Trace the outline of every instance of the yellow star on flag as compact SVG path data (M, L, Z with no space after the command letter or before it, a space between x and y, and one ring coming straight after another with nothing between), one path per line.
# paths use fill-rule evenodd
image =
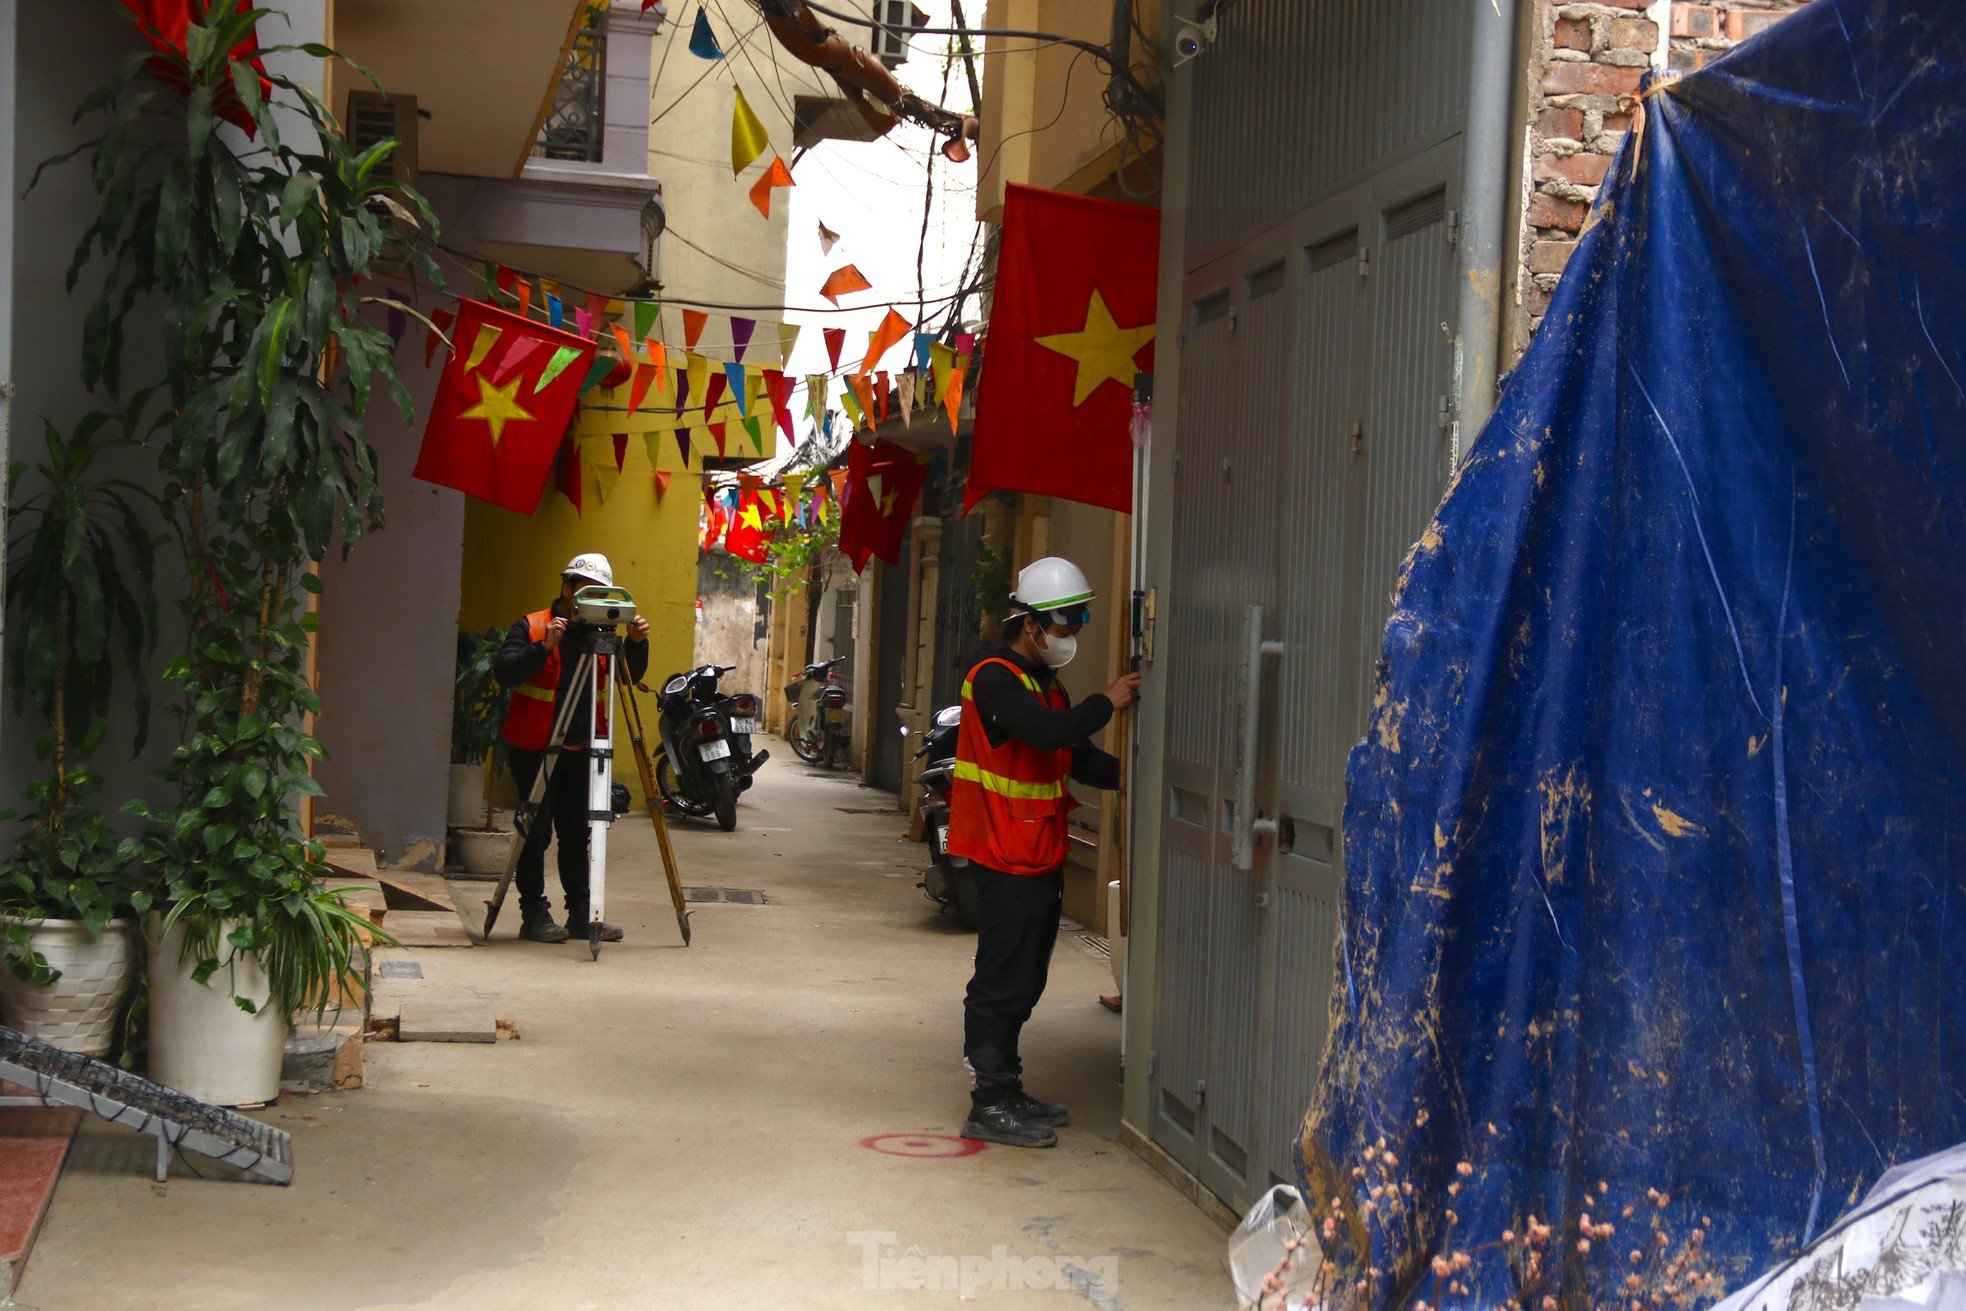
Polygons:
M755 500L744 505L739 517L739 525L762 533L764 527L758 504Z
M1105 381L1114 381L1131 391L1138 371L1133 356L1155 337L1156 329L1152 322L1128 328L1118 326L1097 288L1092 292L1083 329L1079 332L1036 337L1036 344L1076 361L1077 367L1073 406L1082 405Z
M484 419L490 428L492 442L495 448L502 438L505 425L512 420L533 421L535 416L516 402L516 393L524 380L523 375L515 374L509 384L503 387L495 386L483 373L474 376L480 391L480 402L462 412L462 418Z

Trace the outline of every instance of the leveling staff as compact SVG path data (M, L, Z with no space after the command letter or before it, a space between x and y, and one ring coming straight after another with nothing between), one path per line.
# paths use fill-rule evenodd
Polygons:
M545 814L535 818L514 872L522 913L521 939L560 944L574 934L586 939L589 931L588 866L589 813L588 781L584 755L597 722L589 684L570 688L577 659L562 659L561 644L571 623L575 591L585 586L613 586L612 566L603 554L587 553L576 556L563 570L561 595L546 609L525 615L510 627L493 669L500 684L514 689L504 730L512 773L522 799L529 797L543 763L561 699L571 695L580 698L542 803ZM623 654L631 681L639 682L647 671L649 623L639 615L629 624ZM550 836L558 839L558 871L568 917L564 928L554 920L544 887L544 860ZM618 925L603 924L602 941L617 942L624 937Z
M1110 791L1120 786L1120 762L1088 741L1137 696L1141 675L1131 672L1075 707L1056 683L1056 672L1072 660L1094 593L1082 571L1065 559L1046 556L1020 571L1002 647L984 651L964 681L947 851L971 861L977 904L976 968L965 997L964 1057L972 1082L972 1107L961 1136L1034 1149L1056 1145L1055 1127L1069 1123L1067 1108L1033 1098L1023 1088L1019 1036L1044 990L1061 917L1064 866L1068 850L1067 817L1075 806L1066 779Z

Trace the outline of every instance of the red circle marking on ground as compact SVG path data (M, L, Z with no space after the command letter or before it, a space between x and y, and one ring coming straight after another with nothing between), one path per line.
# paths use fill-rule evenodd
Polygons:
M983 1151L988 1144L981 1141L965 1139L957 1136L932 1133L892 1133L872 1136L859 1141L861 1146L884 1154L925 1159L948 1159L966 1157Z

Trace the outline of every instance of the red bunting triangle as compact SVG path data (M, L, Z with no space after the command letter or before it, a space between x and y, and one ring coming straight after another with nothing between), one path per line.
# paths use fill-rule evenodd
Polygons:
M556 461L555 472L555 486L573 505L578 516L582 510L582 474L577 441L570 433L562 444Z
M637 365L629 398L629 413L633 414L640 408L660 371L656 365Z
M625 468L625 457L630 435L626 433L612 434L615 467L618 473Z
M726 423L719 422L708 425L709 430L717 446L720 458L726 455Z
M820 294L832 304L837 305L839 297L871 289L871 284L854 264L846 264L829 275L820 290Z
M671 471L655 470L654 475L658 505L662 502L671 481L672 475Z
M709 316L705 311L682 309L682 316L684 324L686 347L692 350L697 346Z
M889 349L901 341L913 328L912 324L891 307L887 311L879 327L870 334L869 348L860 370L862 376L872 371Z
M845 335L845 329L827 328L822 330L832 370L838 371L839 367L840 352L843 346Z
M880 371L875 376L873 389L878 409L879 419L884 423L889 416L890 394L890 378L888 372Z
M790 402L796 384L794 379L779 371L766 369L764 373L765 386L772 405L775 420L789 440L796 440Z
M775 188L795 186L793 177L781 158L775 157L773 163L749 190L749 196L752 203L766 219L770 218L772 193Z
M704 407L706 422L714 413L728 389L728 375L721 371L716 371L709 376Z

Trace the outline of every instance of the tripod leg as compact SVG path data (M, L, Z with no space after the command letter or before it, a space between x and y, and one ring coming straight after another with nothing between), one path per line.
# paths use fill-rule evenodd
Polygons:
M530 823L539 823L541 804L547 793L553 771L562 753L561 748L571 723L576 698L569 698L566 704L556 707L555 721L541 766L528 797L522 800L519 817L530 816ZM520 858L530 839L522 835L521 840L513 845L487 908L481 937L488 939L506 898ZM573 685L578 685L580 671L577 665ZM592 661L592 655L582 655L581 661Z
M604 674L602 662L596 660L589 671L591 704L602 710L586 756L588 767L588 895L589 917L588 933L591 957L598 960L604 923L607 833L613 820L612 799L613 696L612 661Z
M646 747L642 717L632 684L624 682L623 697L630 737L637 763L646 805L653 823L681 935L685 946L691 942L691 929L678 868L673 854L651 762Z

